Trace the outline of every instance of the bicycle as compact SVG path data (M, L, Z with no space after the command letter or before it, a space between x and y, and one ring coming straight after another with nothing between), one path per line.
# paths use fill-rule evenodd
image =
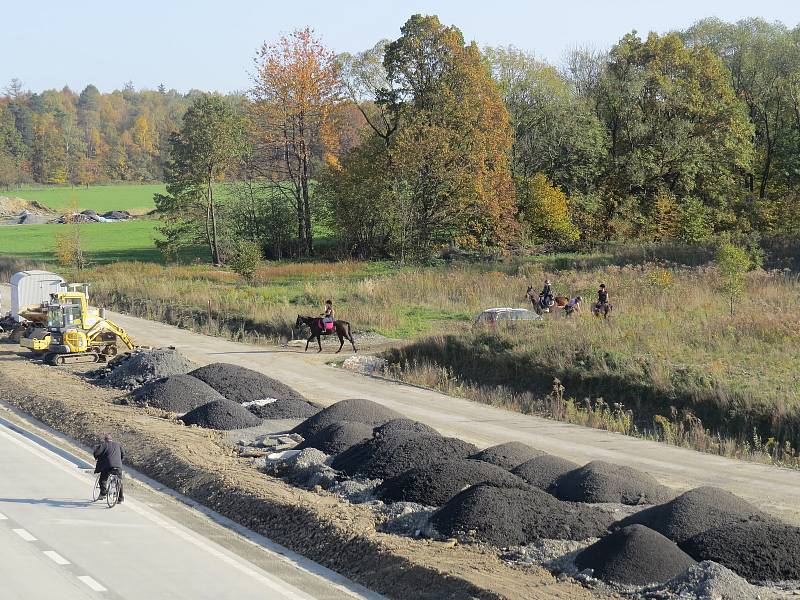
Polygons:
M121 476L115 469L110 472L106 487L107 489L105 499L108 507L112 508L118 503L120 490L122 485ZM94 502L100 499L100 480L101 474L98 474L93 488L92 501Z

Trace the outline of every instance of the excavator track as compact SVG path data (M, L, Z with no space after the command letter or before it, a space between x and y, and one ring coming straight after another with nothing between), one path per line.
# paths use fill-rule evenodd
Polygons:
M78 353L48 353L45 357L45 363L55 366L68 364L83 363L92 363L105 362L105 358L103 355L93 352L82 352Z

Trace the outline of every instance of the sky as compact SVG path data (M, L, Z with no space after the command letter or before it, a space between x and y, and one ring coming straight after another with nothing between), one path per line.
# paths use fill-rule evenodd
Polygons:
M581 45L606 50L630 30L663 32L686 27L701 18L715 16L730 21L756 16L795 27L800 21L800 0L551 0L461 0L395 1L315 0L293 1L249 0L138 0L132 3L103 0L9 2L2 9L3 33L0 37L0 91L13 78L20 78L31 91L68 86L78 92L91 82L104 92L122 88L130 80L136 89L164 86L184 92L190 89L225 92L246 90L250 85L254 53L265 42L270 42L295 29L310 26L334 52L356 52L373 46L377 40L398 38L402 25L412 13L437 14L444 23L459 26L467 40L475 40L480 45L514 45L558 65L570 49Z

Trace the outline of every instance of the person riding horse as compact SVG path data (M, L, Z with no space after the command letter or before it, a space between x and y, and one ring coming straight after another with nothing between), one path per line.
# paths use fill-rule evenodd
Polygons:
M565 315L568 316L572 315L573 313L580 314L581 310L582 297L578 295L571 299L564 307Z
M324 312L322 316L322 321L325 334L328 334L332 332L334 328L334 320L335 322L334 310L332 304L332 300L328 299L325 303L325 307Z
M598 300L594 305L592 310L595 315L599 315L602 313L607 317L611 309L610 296L608 291L604 283L601 283L598 291Z
M554 295L551 282L549 279L546 279L542 290L539 295L541 299L543 307L551 306L553 302Z

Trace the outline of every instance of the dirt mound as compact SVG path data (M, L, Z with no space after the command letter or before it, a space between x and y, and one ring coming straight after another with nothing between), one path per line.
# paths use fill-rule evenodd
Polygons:
M187 425L197 425L201 427L220 430L230 430L256 426L260 424L261 420L237 403L226 399L210 402L191 411L180 419Z
M753 586L730 570L714 562L704 561L690 567L683 573L677 577L661 585L645 588L640 595L647 598L713 600L766 600L763 590Z
M39 202L16 197L0 196L0 217L21 216L26 213L51 216L55 214L55 211Z
M768 522L774 520L751 504L729 492L712 486L706 486L690 490L670 501L641 511L618 522L615 526L622 527L634 524L642 524L679 543L708 529L752 520Z
M488 482L501 487L528 487L525 482L502 468L484 461L467 459L440 462L411 469L395 477L386 480L376 489L376 496L387 502L396 502L407 501L429 506L441 506L456 494L465 488L479 483Z
M557 497L565 501L599 503L621 503L631 505L663 503L673 496L667 488L659 483L650 475L636 469L603 461L594 461L564 474L557 479L554 490Z
M578 540L604 535L611 520L610 514L591 507L583 507L563 502L541 490L531 487L499 487L488 484L479 484L462 491L451 499L431 517L430 523L440 534L461 539L485 541L501 547L525 544L541 539L571 539Z
M447 460L465 459L478 449L473 445L456 438L450 438L428 434L411 434L401 432L396 435L373 438L355 445L335 457L331 465L335 469L351 476L358 475L363 477L385 479L397 476L409 469Z
M109 211L103 214L102 216L107 219L118 220L127 220L131 218L131 214L125 210L116 210L112 211Z
M777 522L769 523L751 521L713 528L696 535L679 545L682 549L697 560L710 560L721 564L748 580L754 582L793 580L800 580L800 528Z
M197 366L174 348L160 348L148 350L135 350L128 354L121 355L110 362L107 367L94 373L98 376L97 383L124 389L134 389L150 381L179 374L185 374Z
M331 424L298 445L295 449L316 448L330 455L336 455L359 443L372 437L372 426L363 423L340 422Z
M180 414L184 414L207 403L224 399L224 397L215 390L200 380L185 374L179 374L155 380L146 384L134 392L132 396L132 403L140 405L149 406Z
M575 559L575 565L579 570L593 569L593 576L606 581L631 585L643 585L666 582L678 576L696 562L679 548L676 544L657 532L642 525L632 525L613 532L580 552Z
M297 433L305 438L309 438L332 423L345 421L363 423L376 427L394 419L404 418L400 414L377 403L362 399L348 399L336 403L322 410L293 429L291 433Z
M543 454L527 461L514 468L511 472L525 480L530 484L536 487L546 491L550 490L560 476L574 469L578 468L578 464L562 458L547 454Z
M306 399L290 387L263 374L247 368L227 363L213 363L193 370L189 374L203 381L219 392L228 399L240 403L265 399L275 399L279 400L293 399L302 401Z
M244 402L241 404L256 416L262 419L296 419L309 417L320 411L320 407L304 399L289 398L275 399L270 398Z
M487 448L475 454L470 458L487 462L505 469L510 470L531 459L545 454L544 452L517 441L512 441Z
M375 428L373 433L376 437L393 435L399 432L440 435L438 431L423 423L405 418L393 419Z

